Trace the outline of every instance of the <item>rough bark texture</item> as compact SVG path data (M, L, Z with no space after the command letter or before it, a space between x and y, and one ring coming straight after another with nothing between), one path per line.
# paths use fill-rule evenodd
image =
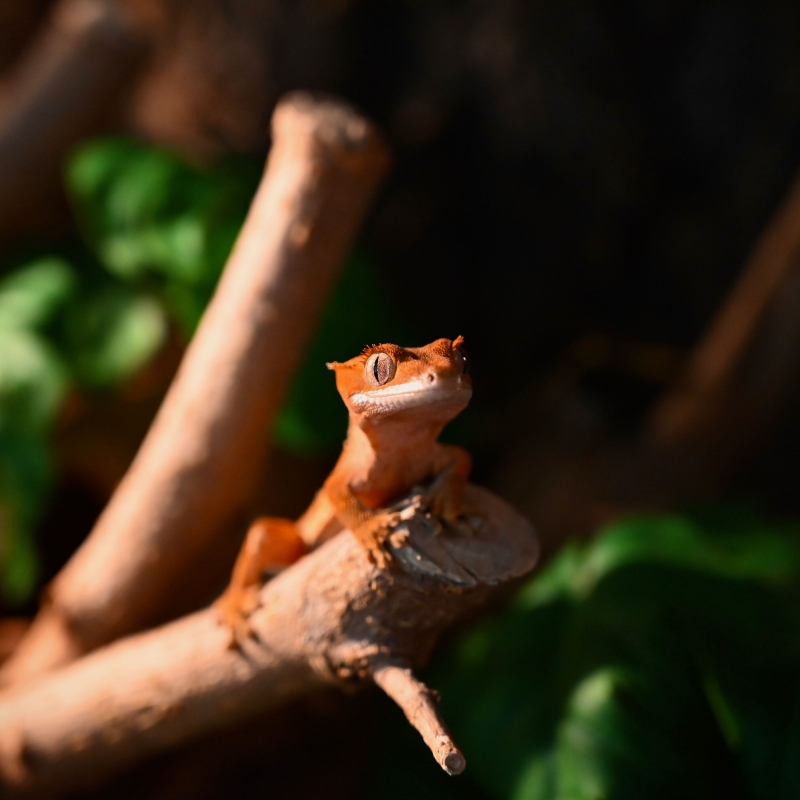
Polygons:
M88 539L51 585L45 607L2 674L6 683L45 671L152 622L189 558L202 551L214 536L224 535L245 511L262 464L274 418L330 288L362 220L375 187L388 166L388 152L378 132L361 116L341 103L296 93L280 102L273 117L273 144L263 179L219 285L168 394L134 462Z
M376 673L376 682L399 703L447 772L460 773L465 763L437 712L434 694L413 678L409 670L425 661L439 633L463 613L483 601L493 587L525 574L536 564L538 543L528 523L498 497L471 485L465 494L465 518L456 528L443 528L411 499L405 517L391 537L394 558L388 570L376 567L352 534L344 532L278 576L262 590L260 606L250 618L256 638L237 649L228 649L229 632L218 625L213 610L205 610L163 627L117 642L54 673L0 695L0 778L13 796L52 796L85 787L113 772L187 739L259 713L280 702L325 685L357 681Z

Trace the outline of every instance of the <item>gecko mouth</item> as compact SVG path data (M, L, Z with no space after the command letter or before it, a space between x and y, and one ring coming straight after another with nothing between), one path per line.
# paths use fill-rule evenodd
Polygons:
M386 412L391 412L420 407L441 404L459 404L468 402L472 392L471 386L459 379L457 383L439 380L434 383L424 380L417 380L373 390L355 393L348 398L356 411L363 411L373 408Z

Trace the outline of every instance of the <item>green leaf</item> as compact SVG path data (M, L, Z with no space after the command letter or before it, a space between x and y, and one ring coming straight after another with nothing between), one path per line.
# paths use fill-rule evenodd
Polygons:
M50 425L62 403L68 384L68 376L62 361L50 345L41 337L24 329L0 329L0 427L12 427L22 431L30 431L38 435Z
M69 384L69 375L62 358L45 336L45 331L75 296L77 281L72 267L60 258L41 259L15 271L0 282L0 594L6 603L16 605L27 600L35 589L38 573L38 561L33 532L34 526L52 479L52 467L45 438L61 406Z
M717 533L712 539L698 522L682 516L668 516L660 518L634 518L613 524L597 538L591 550L575 561L579 548L569 547L563 552L557 564L540 580L533 582L520 598L522 604L533 604L557 592L577 596L589 594L604 577L629 563L641 563L674 565L734 578L752 578L779 583L792 579L800 574L800 548L787 547L787 530L792 535L792 529L750 530L733 533Z
M800 741L800 532L796 526L766 525L752 519L719 525L697 515L626 520L610 527L589 545L569 547L524 588L506 615L478 625L436 666L429 680L442 691L444 712L466 754L473 776L491 797L524 800L583 800L587 798L790 798L800 784L800 757L794 744Z
M208 172L195 169L171 153L135 142L122 140L106 140L86 144L71 159L67 175L74 206L89 241L107 270L121 280L139 285L154 285L187 336L192 333L209 298L243 221L261 171L254 164L230 161Z
M67 326L68 345L75 374L81 383L90 387L100 388L118 383L132 376L140 369L159 351L166 337L167 325L165 315L157 302L148 296L134 293L120 286L108 286L72 309Z
M101 257L111 273L124 280L132 279L146 274L148 270L161 273L167 277L190 285L202 283L214 269L209 263L206 251L206 227L202 219L194 215L186 214L172 220L108 236L102 244Z
M40 328L50 321L54 315L74 294L77 282L73 268L65 261L56 257L40 259L12 273L0 282L0 328Z
M18 605L28 600L35 589L39 571L38 557L34 539L34 526L52 481L53 471L52 459L43 437L36 436L17 427L0 426L0 595L7 604Z
M169 212L179 191L175 186L193 175L193 171L179 159L167 152L132 140L109 139L90 142L82 146L69 161L67 169L67 186L78 203L84 219L91 227L91 237L103 237L113 230L135 229Z
M20 525L9 505L0 501L0 597L9 606L18 606L27 601L34 592L39 574L39 564L38 555L30 533L30 528Z

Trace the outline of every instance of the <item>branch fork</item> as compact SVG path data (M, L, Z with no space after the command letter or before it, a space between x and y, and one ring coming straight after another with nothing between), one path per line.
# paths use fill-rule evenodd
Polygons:
M538 556L538 542L528 522L492 493L469 484L464 491L463 518L453 526L435 519L414 492L397 507L397 520L384 545L390 558L377 565L352 533L345 530L264 585L248 622L256 637L229 649L230 631L219 623L215 608L208 608L144 632L194 575L191 565L207 562L211 546L247 516L275 413L390 156L377 129L351 108L336 101L295 93L279 103L273 118L273 143L265 175L219 285L157 417L134 462L88 539L52 584L46 605L1 674L7 688L0 696L0 786L14 796L48 797L81 790L124 768L208 732L243 721L292 698L333 684L345 689L354 679L373 680L401 707L446 772L457 775L466 765L440 714L436 694L414 677L442 631L465 613L480 605L494 588L530 572Z
M422 509L404 522L408 535L404 548L417 554L419 559L393 560L391 569L378 568L352 533L344 531L264 585L259 605L248 618L256 637L230 651L227 632L210 608L162 627L118 641L58 671L0 695L0 779L15 789L16 796L50 796L79 788L149 756L223 726L242 721L290 699L331 684L346 688L356 678L375 681L402 709L443 768L453 775L462 771L466 763L440 715L435 694L414 677L412 670L425 663L439 634L461 616L482 603L494 588L529 572L537 561L538 543L530 525L502 500L484 489L469 485L465 492L465 521L456 528L438 527Z

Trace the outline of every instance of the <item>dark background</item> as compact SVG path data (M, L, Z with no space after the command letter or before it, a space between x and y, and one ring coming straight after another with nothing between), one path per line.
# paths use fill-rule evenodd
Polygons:
M92 51L90 73L111 75L107 87L81 93L81 79L67 76L54 96L83 97L72 116L51 103L35 129L53 131L39 140L28 181L0 186L0 270L6 275L43 253L68 253L80 262L93 247L62 175L76 148L98 137L131 137L145 146L163 147L203 175L232 163L254 177L268 150L268 121L277 97L294 88L337 93L380 123L394 151L394 170L379 194L356 249L358 265L375 289L350 292L336 319L368 320L377 341L401 330L410 345L465 334L477 388L472 408L452 434L475 451L477 477L514 502L537 523L547 553L624 512L681 508L687 502L744 505L772 521L798 513L800 421L793 387L750 443L729 455L722 478L715 458L694 462L690 478L674 486L668 469L637 467L640 438L655 399L678 380L687 357L715 316L795 176L800 159L800 5L788 2L638 2L397 0L308 0L304 2L133 0L119 4L134 31ZM138 777L154 796L223 796L235 776L250 788L275 782L287 796L352 795L376 768L367 740L408 736L373 695L356 701L326 698L272 721L293 745L283 749L259 726L147 767ZM54 470L32 529L40 562L39 590L80 542L129 462L179 359L188 334L172 319L168 341L139 376L100 391L78 387L68 397L47 434ZM0 166L14 141L3 133L37 86L30 76L58 44L52 33L58 3L0 1ZM280 441L263 504L271 513L298 514L334 459L343 421L341 414L310 447ZM317 361L350 358L344 336L312 351ZM331 750L316 771L290 754L303 747ZM6 606L9 619L34 613L36 591ZM195 781L190 778L204 758L219 765ZM462 796L485 796L467 778ZM108 796L127 796L138 789L115 785ZM580 514L573 507L599 505L604 512ZM273 754L261 771L254 766L267 750ZM792 349L778 336L769 347ZM617 476L608 502L607 475ZM734 414L730 439L740 435Z

